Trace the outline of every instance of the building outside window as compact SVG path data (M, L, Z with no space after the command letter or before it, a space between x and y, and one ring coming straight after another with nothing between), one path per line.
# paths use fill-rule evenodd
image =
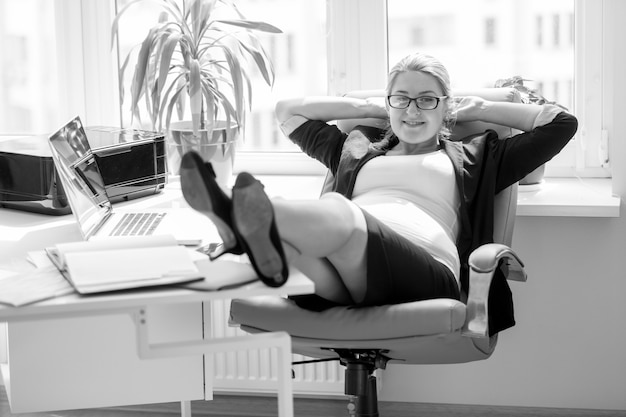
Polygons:
M560 46L561 42L561 31L560 24L561 20L559 14L554 14L552 18L552 22L553 44L556 49Z
M497 34L496 33L496 19L488 16L485 20L485 40L484 42L486 46L494 45L496 41Z
M537 15L539 16L535 16L535 43L538 48L542 47L543 45L543 16L541 15Z
M18 1L0 1L0 67L0 129L0 133L42 133L54 129L58 123L59 117L56 89L58 84L57 79L57 61L55 37L54 2L35 0L22 0Z

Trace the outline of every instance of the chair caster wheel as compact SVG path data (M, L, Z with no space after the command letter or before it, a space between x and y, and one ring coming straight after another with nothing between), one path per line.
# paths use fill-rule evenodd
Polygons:
M354 397L350 397L349 402L347 405L348 415L351 417L355 416L356 412L356 405L354 402Z
M376 403L371 403L371 398L356 396L352 395L348 397L349 401L347 405L348 415L350 417L379 417L378 408Z

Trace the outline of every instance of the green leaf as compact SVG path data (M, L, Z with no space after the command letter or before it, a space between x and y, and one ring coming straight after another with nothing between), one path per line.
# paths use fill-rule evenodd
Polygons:
M211 87L207 79L202 84L203 88L202 89L207 107L206 112L206 119L210 122L216 118L216 100L214 96L211 91Z
M225 141L228 138L233 138L234 134L238 131L241 126L243 126L242 113L237 112L228 99L222 92L218 90L214 90L213 93L219 100L220 105L224 111L224 117L226 118L227 128L227 138L224 138ZM237 127L233 130L231 126L233 119Z
M158 126L158 131L161 132L163 131L164 112L167 107L170 100L170 96L174 88L179 88L181 85L180 81L182 80L182 85L184 86L186 85L184 80L185 74L181 73L178 73L161 96L161 102L159 107L158 116L159 123Z
M123 103L124 101L124 77L125 71L130 59L130 53L129 53L120 67L119 72L119 92L120 102Z
M226 47L222 47L225 57L227 61L232 79L232 86L234 94L235 100L235 104L236 110L238 114L242 114L245 112L243 84L243 71L239 63L238 59L236 59L230 49Z
M153 127L153 130L156 130L156 126L157 126L160 101L158 89L158 86L155 82L152 86L152 96L151 107L149 107L150 111L149 111Z
M179 41L181 37L180 34L175 32L170 34L164 43L161 53L161 58L159 68L158 89L159 93L163 90L167 77L169 73L172 56Z
M192 119L192 127L194 135L197 135L200 128L201 121L202 105L202 87L200 77L200 66L197 59L192 59L190 63L189 74L189 87L190 107Z
M180 87L182 88L177 89L177 90L172 97L167 107L166 120L166 131L169 132L170 128L171 118L174 105L176 104L178 100L180 95L186 90L185 86Z
M178 118L180 120L182 120L184 116L186 100L186 96L185 92L189 90L187 88L187 84L185 81L184 77L182 77L178 79L178 84L180 88L183 88L183 94L179 96L179 97L176 102L176 106Z
M221 23L241 27L251 30L253 30L271 33L284 33L280 29L268 23L260 21L240 20L215 20L216 23Z
M153 42L157 32L157 28L152 28L142 43L137 60L133 80L131 86L131 108L134 112L138 112L138 102L144 92L144 86L146 75L146 70L148 63Z
M253 58L266 83L271 87L273 86L275 79L275 73L272 62L268 57L267 54L260 43L256 38L251 38L250 41L255 44L258 49L249 46L242 42L241 45Z
M240 19L244 20L246 19L244 15L239 11L234 1L232 0L220 0L221 4L222 3L233 10L240 18Z
M216 0L195 0L192 4L190 9L191 13L193 33L195 42L197 45L202 37L207 27L216 2Z
M154 130L156 128L154 119L152 111L151 112L152 108L150 101L151 95L147 92L149 92L150 88L147 82L147 80L144 85L144 88L146 92L143 96L145 101L145 107L148 111L148 116L149 114L151 124Z
M201 28L202 15L201 11L202 7L202 0L192 0L189 10L191 18L191 24L193 36L193 39L196 40L198 39Z

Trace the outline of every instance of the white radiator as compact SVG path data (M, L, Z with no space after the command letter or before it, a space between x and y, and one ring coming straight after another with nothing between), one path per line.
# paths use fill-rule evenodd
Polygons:
M275 392L276 376L276 353L269 349L253 349L245 351L220 353L213 355L213 360L207 359L206 367L213 367L214 387L216 391L231 392ZM293 369L295 374L293 389L295 394L330 396L344 395L344 368L336 361L299 365L294 365ZM209 327L212 334L206 337L225 337L246 334L237 328L228 326L230 300L219 300L211 303L204 303L204 315L205 323L210 323L210 327L205 325L205 329ZM310 359L301 355L293 354L293 361L300 361Z

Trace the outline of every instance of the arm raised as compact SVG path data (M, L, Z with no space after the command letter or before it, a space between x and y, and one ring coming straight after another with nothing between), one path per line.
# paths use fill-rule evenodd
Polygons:
M326 122L333 120L371 118L387 118L386 108L379 103L365 99L345 97L337 97L313 96L311 97L297 98L282 100L276 104L275 113L282 130L287 135L294 131L295 129L308 120L318 120Z
M527 132L538 126L544 125L552 120L562 109L552 105L532 105L520 103L500 102L495 102L472 96L470 97L462 97L457 101L455 111L457 122L480 121L502 125Z

